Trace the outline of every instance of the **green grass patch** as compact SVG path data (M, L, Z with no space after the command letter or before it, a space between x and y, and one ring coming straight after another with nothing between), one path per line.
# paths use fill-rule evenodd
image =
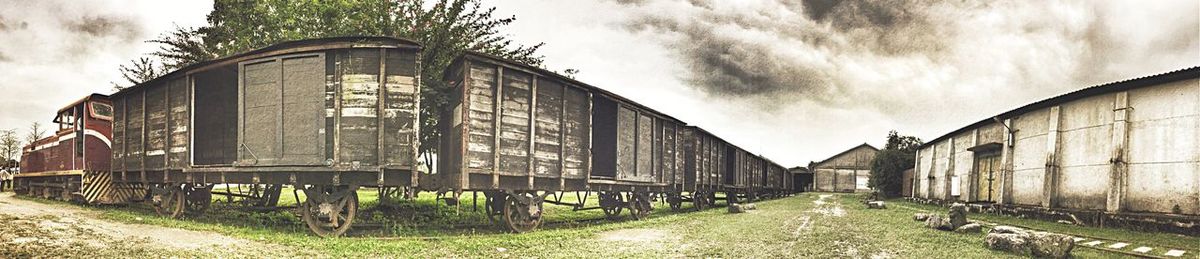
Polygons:
M546 204L547 226L533 233L510 234L497 226L490 225L482 211L484 196L478 195L479 212L473 209L472 194L463 194L457 207L448 206L427 193L415 199L393 203L377 201L374 189L361 189L359 195L362 207L354 234L349 237L326 239L312 236L293 211L251 212L230 204L216 203L208 213L177 220L158 217L148 206L94 207L102 217L119 221L216 232L291 248L294 256L381 257L544 257L567 258L591 257L644 258L679 257L795 258L861 257L926 258L1020 258L1015 255L989 250L983 244L984 233L961 234L924 228L923 223L912 221L913 210L893 206L885 210L868 210L860 202L862 195L812 193L757 203L758 209L739 214L729 214L722 208L682 213L672 212L658 201L650 218L638 221L630 220L627 213L618 221L594 220L605 217L600 210L575 211L570 207ZM1097 237L1186 247L1197 239L1167 234L1081 227L1033 220L972 213L970 218L1030 226L1065 233L1084 233ZM1108 258L1117 256L1090 249L1076 248L1072 253L1078 258ZM945 211L937 207L892 200L895 205L931 211ZM295 205L290 189L285 189L280 204ZM565 202L576 201L575 195L569 193L561 199ZM597 207L596 196L591 196L586 207Z
M993 214L969 212L968 219L979 220L1001 224L1020 226L1070 235L1086 236L1111 240L1126 242L1138 245L1157 246L1164 246L1178 248L1189 248L1194 249L1200 245L1200 238L1178 234L1142 231L1126 229L1093 227L1065 224L1041 220ZM929 212L947 213L947 208L933 205L916 203L897 199L888 201L893 204Z

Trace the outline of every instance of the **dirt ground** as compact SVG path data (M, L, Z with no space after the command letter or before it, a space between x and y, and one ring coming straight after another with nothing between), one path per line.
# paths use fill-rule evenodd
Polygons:
M283 256L292 254L291 250L274 245L227 236L217 233L187 230L150 225L121 223L99 218L99 213L67 204L47 203L16 198L12 193L0 193L0 257L80 257L103 256L136 257L239 257L261 255Z

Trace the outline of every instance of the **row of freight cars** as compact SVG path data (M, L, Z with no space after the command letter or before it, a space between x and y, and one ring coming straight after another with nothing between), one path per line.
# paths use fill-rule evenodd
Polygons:
M651 211L651 200L662 198L674 209L689 201L698 209L713 205L720 197L730 202L788 195L792 187L786 168L737 147L704 130L614 94L552 72L479 53L465 53L446 70L443 80L451 90L445 110L429 113L420 111L422 80L419 76L421 47L412 41L383 37L344 37L293 41L189 66L107 96L92 95L63 109L53 121L61 126L55 135L24 148L18 193L98 203L149 202L162 214L174 217L207 207L216 191L271 205L276 201L284 184L304 193L299 212L310 229L320 236L340 236L352 226L358 207L356 189L377 186L381 192L411 196L419 191L432 191L453 200L465 192L485 193L488 216L499 217L513 232L531 231L540 224L545 202L583 209L585 200L568 203L546 197L566 191L596 196L602 209L612 217L626 209L638 219ZM418 150L422 134L437 134L439 150L434 173L424 170ZM421 132L419 125L424 114L437 114L442 126L434 132ZM235 193L227 187L214 191L213 186L250 186Z

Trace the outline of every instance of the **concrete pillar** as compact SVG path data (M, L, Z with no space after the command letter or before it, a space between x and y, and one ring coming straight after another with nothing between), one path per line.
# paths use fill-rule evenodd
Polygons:
M1046 137L1046 141L1047 145L1045 170L1043 180L1043 195L1041 205L1044 207L1051 208L1055 207L1055 203L1058 190L1057 189L1059 163L1058 158L1058 151L1060 139L1059 125L1061 121L1060 110L1060 106L1054 106L1049 108L1049 114L1048 129Z
M961 189L963 195L961 196L963 201L973 201L978 199L976 191L978 188L979 179L978 168L976 168L975 154L971 152L970 164L966 165L962 165L968 167L967 179L961 181L967 181L966 188ZM979 145L979 128L972 130L971 145L969 146L975 147Z
M1015 145L1015 132L1009 131L1012 130L1013 124L1011 119L1006 119L1002 121L1005 127L1004 141L1001 152L1001 161L1002 165L1000 170L999 185L997 198L999 204L1012 204L1011 196L1013 167L1013 148Z
M925 196L926 199L932 199L935 197L934 190L935 181L936 179L935 172L937 172L937 162L936 164L937 156L937 143L934 143L931 147L932 150L930 155L931 157L931 167L927 175L927 180Z
M1124 202L1126 193L1128 168L1127 159L1127 153L1129 126L1128 117L1130 108L1128 104L1128 92L1117 92L1114 104L1114 113L1112 125L1112 157L1110 161L1112 168L1109 175L1110 182L1107 194L1106 210L1109 212L1119 212L1125 209Z
M951 180L955 166L955 161L954 156L956 152L955 147L958 139L954 137L950 137L948 143L949 141L949 151L947 155L948 159L948 165L944 171L942 183L944 183L943 198L945 200L952 200L951 192L952 184L953 184Z
M910 187L910 196L914 197L918 196L917 188L919 188L919 180L921 172L921 168L920 165L922 149L918 149L915 153L914 166L914 174L912 180L912 184Z

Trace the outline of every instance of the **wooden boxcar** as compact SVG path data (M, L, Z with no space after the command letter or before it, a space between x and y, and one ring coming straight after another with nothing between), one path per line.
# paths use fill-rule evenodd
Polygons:
M691 201L697 209L703 209L715 205L717 198L717 193L726 191L723 183L727 182L725 175L731 175L733 162L729 159L732 155L729 151L732 145L720 138L699 127L689 126L683 130L684 145L682 147L685 159L682 172L684 181L682 186L678 191L682 198L681 201ZM676 199L669 199L670 202L676 202Z
M417 150L418 146L420 46L412 41L383 37L339 37L288 42L188 66L152 80L121 90L112 96L115 111L112 164L115 179L125 182L151 184L151 199L162 214L177 216L188 210L199 210L207 206L213 184L288 184L303 190L307 199L302 203L301 214L312 230L320 235L339 235L349 228L357 209L356 189L360 186L415 186L418 167ZM324 205L334 205L334 210L317 210Z
M575 192L598 191L602 208L611 216L619 214L622 208L629 208L635 217L644 217L650 210L650 196L670 190L682 165L680 131L684 124L678 120L637 103L598 88L545 70L478 53L466 53L446 71L446 81L456 89L442 118L438 173L421 179L423 187L461 194L465 191L483 191L489 198L489 214L502 215L514 232L534 229L541 219L541 205L552 192ZM570 205L582 208L581 203Z
M668 203L686 202L690 200L696 208L703 208L715 205L717 200L725 199L727 203L748 202L764 197L775 197L787 183L782 180L786 174L786 169L760 156L755 155L724 140L699 127L689 126L683 129L681 137L685 143L681 147L686 158L679 176L682 181L675 190L677 196L668 196ZM716 194L723 194L723 198Z

